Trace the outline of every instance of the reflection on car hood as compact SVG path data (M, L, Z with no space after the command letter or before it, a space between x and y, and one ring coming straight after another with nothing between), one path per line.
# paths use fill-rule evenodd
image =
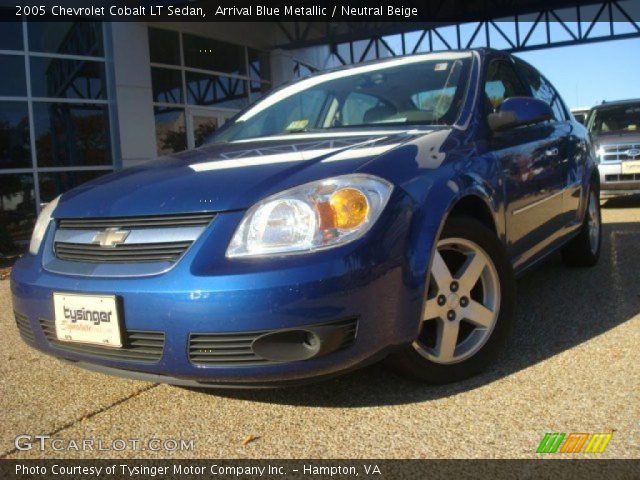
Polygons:
M266 196L310 181L353 172L369 161L389 152L416 137L427 134L429 130L377 131L364 132L336 132L316 134L296 134L223 144L215 144L150 162L147 166L129 169L96 179L63 195L55 214L56 218L150 215L205 211L224 211L245 209Z

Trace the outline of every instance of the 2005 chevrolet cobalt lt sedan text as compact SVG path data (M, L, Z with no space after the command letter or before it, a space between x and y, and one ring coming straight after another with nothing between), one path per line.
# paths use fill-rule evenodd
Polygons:
M331 376L386 356L398 370L432 383L456 382L487 367L503 345L515 307L515 277L558 248L569 266L594 266L600 247L599 177L588 133L572 116L548 80L525 62L502 52L484 49L402 57L319 74L282 87L239 114L209 139L205 146L95 180L60 196L41 210L27 254L14 265L11 278L16 321L23 340L42 351L97 371L180 385L225 386L283 385Z

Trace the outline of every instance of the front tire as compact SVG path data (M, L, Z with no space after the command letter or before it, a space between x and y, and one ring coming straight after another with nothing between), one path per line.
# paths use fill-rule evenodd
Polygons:
M419 334L415 341L392 355L390 359L393 366L402 373L431 384L444 384L468 378L480 372L488 366L502 349L511 323L514 316L516 291L514 273L504 247L495 234L483 224L473 218L462 216L454 216L449 219L444 227L434 253Z
M601 224L601 213L598 193L596 189L591 188L588 196L589 201L582 226L578 235L565 245L561 250L562 259L566 265L573 267L593 267L598 261L600 256L602 231Z

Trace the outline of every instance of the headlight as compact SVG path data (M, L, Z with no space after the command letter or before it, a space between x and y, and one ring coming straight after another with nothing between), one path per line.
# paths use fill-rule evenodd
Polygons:
M38 252L42 242L48 226L52 217L52 214L59 202L60 196L59 196L47 204L41 211L36 222L32 235L29 248L29 252L35 256Z
M269 197L255 205L247 212L234 235L226 253L227 258L311 252L344 244L359 238L367 232L379 217L391 194L393 187L389 182L374 176L361 174L351 174L305 184Z

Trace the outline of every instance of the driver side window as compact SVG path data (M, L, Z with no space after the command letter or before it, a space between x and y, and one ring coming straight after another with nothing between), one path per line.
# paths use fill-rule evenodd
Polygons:
M494 60L488 65L486 76L484 89L485 97L485 104L487 109L487 113L495 112L500 105L505 99L516 96L531 96L520 80L512 64L505 60Z
M541 74L523 62L516 60L519 69L523 75L524 79L529 85L532 91L534 97L545 102L551 107L555 120L561 122L568 119L565 109L557 91L553 87Z

